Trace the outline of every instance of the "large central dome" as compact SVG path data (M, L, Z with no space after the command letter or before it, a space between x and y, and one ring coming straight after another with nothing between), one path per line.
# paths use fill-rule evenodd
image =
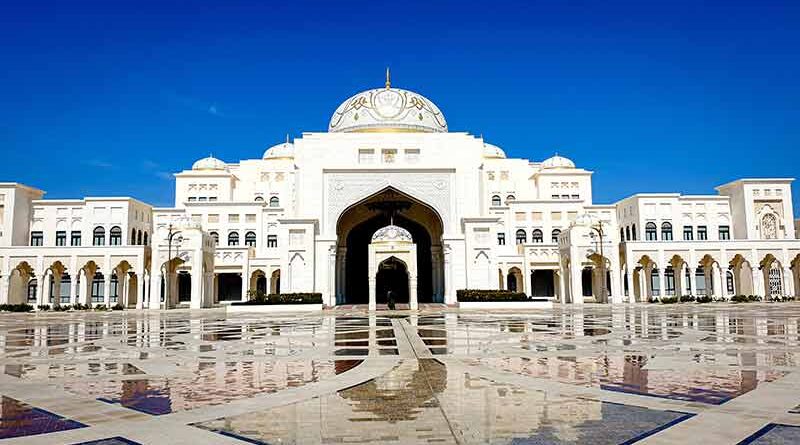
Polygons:
M423 96L411 91L391 87L387 70L387 79L385 88L373 89L358 93L345 101L337 108L329 123L329 132L447 132L447 124L443 115L437 106Z

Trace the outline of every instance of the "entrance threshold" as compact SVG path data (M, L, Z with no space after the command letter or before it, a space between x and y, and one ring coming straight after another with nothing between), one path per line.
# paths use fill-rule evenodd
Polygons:
M328 309L339 310L346 310L350 311L354 310L359 311L368 311L368 304L341 304ZM443 303L419 303L419 310L429 310L446 309L450 307ZM395 311L404 310L409 310L409 303L399 303L395 305ZM388 311L388 305L384 304L377 304L376 311Z

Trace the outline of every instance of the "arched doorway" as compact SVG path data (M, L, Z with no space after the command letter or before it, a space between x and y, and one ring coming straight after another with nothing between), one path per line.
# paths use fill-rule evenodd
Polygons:
M409 303L409 276L406 264L396 258L392 257L385 260L379 265L376 280L376 295L377 303L384 304L388 302L388 291L391 290L396 303Z
M428 205L394 188L389 187L351 206L342 213L337 222L337 247L335 281L336 299L337 304L369 304L369 278L368 249L373 234L379 229L392 223L409 231L416 245L417 275L418 289L417 287L418 302L443 302L444 288L444 259L442 253L442 243L443 223L438 213ZM376 209L386 202L402 203L404 207L401 212L391 215Z

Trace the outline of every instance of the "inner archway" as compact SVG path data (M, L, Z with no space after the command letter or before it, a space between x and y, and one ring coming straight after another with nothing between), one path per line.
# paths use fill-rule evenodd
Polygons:
M337 223L336 287L336 304L369 304L369 279L368 250L372 236L377 230L392 223L409 231L416 245L417 273L417 293L419 302L443 302L444 286L444 264L442 252L442 243L443 223L438 213L428 205L396 189L389 187L351 206L342 213ZM375 209L386 202L398 202L404 204L403 210L393 216ZM378 289L377 298L385 300L385 294ZM407 302L408 291L406 290L405 297Z
M397 303L409 303L409 277L406 265L401 261L391 256L379 265L376 277L376 297L377 303L382 304L388 303L388 291L392 291L394 301Z

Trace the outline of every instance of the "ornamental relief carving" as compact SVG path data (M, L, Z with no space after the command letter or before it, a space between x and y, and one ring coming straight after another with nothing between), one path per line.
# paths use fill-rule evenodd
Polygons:
M451 199L451 174L446 172L419 173L415 172L362 172L358 173L332 173L326 174L327 188L328 192L326 210L326 229L331 233L335 232L337 221L342 212L350 206L383 190L388 187L392 187L434 208L442 218L446 233L449 230L452 204Z

